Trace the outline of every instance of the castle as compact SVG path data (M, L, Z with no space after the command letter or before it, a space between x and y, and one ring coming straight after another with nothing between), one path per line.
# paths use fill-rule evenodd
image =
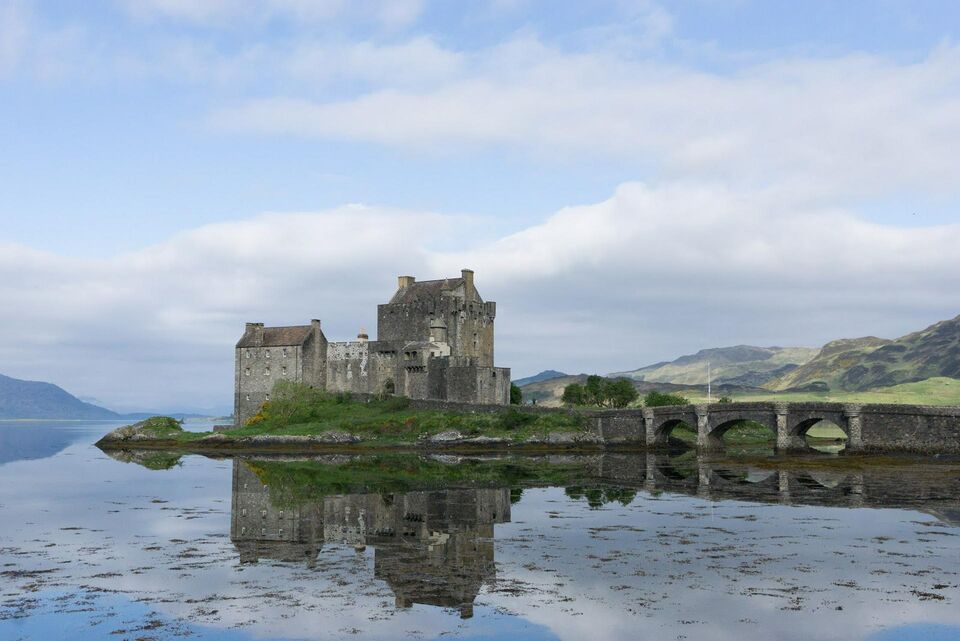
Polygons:
M241 426L267 401L276 382L286 380L302 383L332 392L397 394L416 399L433 399L467 403L509 404L510 369L494 367L494 326L496 303L483 301L474 285L474 272L464 268L460 277L417 282L413 276L399 276L397 290L389 302L378 306L377 339L372 342L362 330L355 341L329 342L323 333L319 319L302 326L265 327L263 323L248 323L235 351L235 421Z

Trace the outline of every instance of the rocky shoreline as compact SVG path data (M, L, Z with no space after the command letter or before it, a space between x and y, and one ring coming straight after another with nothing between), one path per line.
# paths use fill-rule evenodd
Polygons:
M507 438L484 436L468 436L454 429L426 436L415 441L389 441L378 439L366 439L346 431L328 431L313 435L270 435L232 436L218 431L196 439L184 440L151 434L141 423L113 430L95 444L103 450L142 449L155 449L189 451L272 451L307 452L341 450L368 450L375 449L408 450L462 449L467 450L502 449L584 449L601 450L610 446L598 435L591 432L555 432L542 437L532 437L520 441Z

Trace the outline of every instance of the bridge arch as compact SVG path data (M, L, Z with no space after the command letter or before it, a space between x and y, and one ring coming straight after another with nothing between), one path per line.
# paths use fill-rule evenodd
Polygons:
M654 429L654 444L659 447L667 447L670 443L670 436L673 431L678 428L685 429L691 432L695 435L697 432L697 425L695 420L691 422L688 417L668 417L655 424ZM694 441L690 446L696 446Z
M847 419L841 412L806 412L798 416L789 416L787 423L787 432L791 449L814 449L807 440L808 433L813 427L823 424L832 425L841 431L846 442L850 441L850 433Z
M747 428L750 424L761 425L768 433L771 446L776 442L777 432L775 417L764 414L751 418L737 418L726 417L714 419L710 421L716 425L712 426L708 436L711 445L713 449L722 449L728 446L724 438L729 432Z

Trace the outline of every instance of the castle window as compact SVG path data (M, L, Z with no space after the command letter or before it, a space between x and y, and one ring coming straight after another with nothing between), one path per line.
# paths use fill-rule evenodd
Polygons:
M270 350L265 350L265 357L269 359L271 357L271 353Z
M265 376L270 376L271 373L269 368L266 368L265 371Z
M269 393L265 395L265 400L269 401L270 399L270 395Z
M261 535L264 536L266 535L266 528L261 528Z
M267 510L262 508L261 513L262 518L266 518L267 514Z
M247 534L246 533L246 528L245 526L241 528L241 535Z
M250 368L248 367L249 368L245 368L245 375L249 376L251 372Z
M287 374L287 370L286 366L283 366L281 369L281 375L285 376Z
M250 395L248 394L245 395L245 400L248 401L250 400Z
M288 350L287 348L283 348L282 351L282 355L284 358L288 356Z
M244 352L245 354L245 356L248 360L251 356L250 352L249 350L245 350Z
M242 516L247 516L247 508L242 508L241 513Z

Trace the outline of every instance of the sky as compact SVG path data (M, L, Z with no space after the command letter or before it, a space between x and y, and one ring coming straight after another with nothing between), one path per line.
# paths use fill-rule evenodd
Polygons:
M438 279L472 267L481 296L498 302L496 360L519 377L549 368L572 372L620 372L706 348L740 344L817 346L840 337L903 335L959 313L960 257L960 5L952 1L624 0L95 0L0 1L0 374L50 382L115 409L230 410L234 345L247 321L296 325L320 317L330 340L349 340L362 326L374 331L376 305L390 299L399 274Z

